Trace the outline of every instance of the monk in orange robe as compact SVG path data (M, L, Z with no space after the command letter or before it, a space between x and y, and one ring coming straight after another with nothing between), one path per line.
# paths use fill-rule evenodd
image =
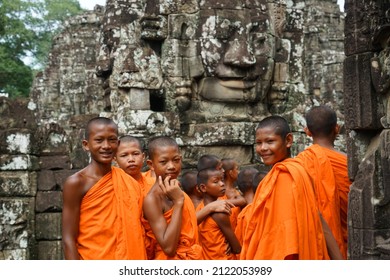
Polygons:
M241 211L247 204L246 200L237 189L236 182L238 177L239 171L239 167L237 161L231 158L225 158L221 160L224 171L224 182L226 190L225 195L220 199L226 199L233 203L236 206L232 209L232 213L230 216L230 220L234 231L235 227L236 229L238 215Z
M118 128L112 120L106 118L98 117L89 121L86 128L85 137L82 143L85 150L89 151L91 156L91 163L86 167L68 178L64 183L63 194L62 233L65 259L106 259L110 260L129 259L142 260L147 258L144 243L144 231L141 223L142 209L142 193L136 181L122 170L111 166L112 161L118 146Z
M116 155L115 155L114 159L118 167L122 168L126 173L134 178L139 184L145 196L155 181L155 177L153 177L150 171L146 172L141 172L145 162L144 144L142 140L129 135L120 136L120 140Z
M270 116L261 121L256 130L256 151L262 159L265 164L273 167L261 182L256 193L247 218L247 225L243 232L243 242L240 258L245 260L262 259L277 260L294 259L324 260L329 259L326 240L317 206L313 188L310 178L300 164L290 157L290 149L294 140L287 121L279 116Z
M314 107L307 112L306 116L307 127L305 127L305 131L308 136L313 138L313 145L302 152L296 157L302 164L312 179L314 183L319 209L322 215L327 222L338 244L345 260L347 257L347 212L349 187L351 183L348 177L347 164L347 158L345 154L338 151L334 148L334 142L339 132L339 126L337 123L337 115L333 109L325 105Z
M237 218L237 224L235 229L235 233L238 239L241 244L243 243L243 232L246 227L248 222L247 218L249 213L252 206L253 198L258 186L267 173L266 171L259 171L255 168L252 167L241 170L237 179L237 184L239 189L248 203L240 212Z
M161 260L194 260L201 259L201 246L199 245L198 234L198 229L195 211L193 209L192 203L188 195L184 194L184 202L182 216L182 222L180 231L179 242L176 249L176 254L173 256L169 256L164 252L152 230L149 223L145 218L143 221L147 237L151 239L155 245L154 252L154 257L150 259ZM172 218L173 212L173 208L164 213L164 217L167 222L170 223Z
M213 213L208 216L199 226L200 243L201 243L203 250L203 258L209 260L236 260L236 254L240 254L241 246L232 227L229 216L225 213ZM199 188L203 194L203 202L206 206L210 203L215 201L220 197L225 195L226 189L224 183L224 177L222 172L214 168L209 169L204 169L198 172L198 180Z
M159 136L150 140L148 147L149 155L148 164L156 175L157 180L144 199L143 208L146 234L156 240L155 254L154 259L167 259L171 260L178 259L201 259L202 255L202 249L199 244L195 209L190 198L181 190L177 179L181 171L182 157L180 153L179 148L175 140L169 137Z

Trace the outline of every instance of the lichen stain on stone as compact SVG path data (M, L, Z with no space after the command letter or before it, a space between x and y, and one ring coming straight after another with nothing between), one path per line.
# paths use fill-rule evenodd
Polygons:
M11 152L17 152L24 153L22 154L28 153L30 144L30 136L29 134L25 134L18 133L14 134L8 135L7 139L8 149Z

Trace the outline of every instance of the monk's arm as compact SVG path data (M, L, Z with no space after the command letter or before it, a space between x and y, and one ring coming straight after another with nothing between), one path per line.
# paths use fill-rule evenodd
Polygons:
M320 213L319 214L321 221L326 242L326 244L329 256L331 260L343 260L343 258L336 240L327 223Z
M229 201L237 207L241 207L242 208L246 206L247 205L247 201L246 200L243 196L239 195L237 195L234 197L227 200Z
M77 239L79 231L80 209L80 205L82 198L82 194L78 185L77 181L73 178L69 178L64 184L63 193L63 200L62 223L62 239L65 259L75 260L79 259L79 256L76 244Z
M218 212L225 213L229 215L231 214L231 210L234 206L234 204L227 200L216 200L206 205L200 210L196 212L197 219L197 223L198 225L202 223L210 214Z
M229 216L223 213L215 213L210 215L217 224L221 230L229 244L231 248L231 252L235 254L239 254L241 251L241 245L236 236L231 225L230 219Z
M159 196L154 195L155 193L148 194L144 200L143 209L145 217L148 221L157 240L165 254L172 257L176 254L176 250L180 237L182 217L182 212L184 201L184 196L182 191L180 188L177 180L168 180L163 182L163 184L159 178L161 184L165 186L164 192L173 202L173 211L170 223L168 224L163 214L163 208Z

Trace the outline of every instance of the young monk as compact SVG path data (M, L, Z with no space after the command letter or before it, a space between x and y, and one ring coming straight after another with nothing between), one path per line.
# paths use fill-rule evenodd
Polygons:
M212 213L217 212L222 212L231 215L233 210L236 206L235 205L236 201L232 200L227 200L225 196L224 199L221 199L208 204L209 205L205 206L202 200L196 208L198 223L199 224ZM216 155L206 154L201 156L198 160L197 167L198 172L204 169L214 168L223 172L224 170L222 165L222 161Z
M181 177L180 181L181 187L185 193L189 196L194 205L195 209L196 209L203 199L203 195L199 190L197 183L197 171L186 171Z
M261 181L265 176L268 173L264 171L258 171L256 168L250 167L242 170L240 172L237 179L237 184L239 189L242 193L248 204L242 209L237 218L237 224L235 229L235 233L241 245L243 241L243 232L247 225L247 214L252 206L253 198L258 186Z
M237 179L239 171L239 167L237 161L231 158L226 158L221 160L222 164L222 168L224 169L224 182L226 190L225 195L222 199L226 199L232 202L236 206L232 210L232 214L230 218L233 229L235 229L237 222L237 218L242 208L244 208L247 204L247 202L237 189L236 184Z
M231 225L229 216L224 213L213 213L202 222L199 226L200 243L201 243L203 250L203 258L207 260L232 260L236 259L236 254L239 254L241 250L241 246L234 233L234 231ZM203 201L206 207L210 203L217 200L220 197L225 195L225 191L226 189L223 180L223 173L219 170L212 168L204 169L198 172L197 180L199 188L203 194Z
M315 183L316 193L320 211L327 222L334 235L345 260L347 257L347 218L348 198L349 188L351 183L348 177L347 162L347 155L334 149L334 142L339 132L339 126L337 123L337 117L335 112L331 107L324 105L314 107L306 113L306 119L307 127L305 127L306 134L313 139L313 145L297 155L297 159L302 161L304 167L312 179Z
M140 185L145 196L154 183L156 179L141 172L145 161L145 155L143 145L143 143L140 139L127 135L120 137L118 149L116 155L114 159L118 166L124 170L128 174L134 178Z
M148 146L149 155L148 164L156 175L157 179L144 200L143 208L145 220L145 228L147 235L156 240L155 259L161 260L174 259L201 259L202 255L202 249L198 242L198 232L196 214L191 199L181 190L178 178L181 171L182 157L177 143L172 138L161 136L150 140Z
M249 168L242 169L239 173L237 177L237 184L238 188L249 205L253 200L254 193L255 193L253 184L255 175L259 173L257 169L253 167L249 167Z
M119 259L146 259L143 230L141 222L142 210L142 193L136 181L121 169L112 166L112 161L118 146L118 129L116 124L110 119L99 117L89 120L85 130L85 138L82 142L83 148L90 153L91 161L88 166L71 176L65 181L63 189L62 234L65 259L89 259L93 260L108 259L112 260Z
M183 174L180 180L181 186L183 190L191 199L193 203L196 210L196 214L198 223L199 224L209 215L212 213L219 212L225 213L231 215L234 205L228 201L224 200L219 200L212 202L205 206L203 203L203 195L200 191L197 184L197 177L198 171L188 171Z
M328 251L320 215L318 211L311 181L303 167L293 159L290 159L290 151L293 141L293 136L286 120L279 116L270 116L262 120L257 127L255 136L256 152L262 159L265 165L273 167L261 182L255 194L251 209L248 214L248 224L243 233L243 243L240 258L248 260L257 259L308 259L312 260L319 259L329 259Z

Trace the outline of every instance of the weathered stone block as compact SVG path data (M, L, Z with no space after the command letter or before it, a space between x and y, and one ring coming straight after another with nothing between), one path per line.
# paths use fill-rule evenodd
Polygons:
M381 129L380 119L381 115L379 104L379 97L374 90L371 81L371 59L374 54L368 53L355 55L346 58L344 65L344 92L345 114L345 124L348 129Z
M45 211L57 212L62 210L62 206L63 202L62 197L62 192L60 191L49 191L45 192L39 191L37 192L36 201L36 209L35 207L36 212L47 212Z
M43 170L39 172L38 173L38 190L41 191L46 191L55 190L57 186L57 183L54 175L54 171L50 170Z
M62 170L54 171L54 174L56 185L60 187L62 191L63 188L63 185L66 179L70 176L79 171L78 169L76 170L72 169L74 170Z
M0 250L0 260L25 260L29 259L29 254L27 249L15 249L13 250Z
M12 172L0 172L0 196L33 196L36 194L37 176L35 172L14 171Z
M16 128L21 129L25 128L30 129L36 129L37 123L35 118L33 108L28 107L29 99L12 99L4 97L0 97L0 115L2 116L0 119L0 130L6 130L12 128Z
M40 159L40 166L42 170L47 169L51 170L62 169L71 169L69 156L61 155L57 155L59 156L41 156Z
M382 7L379 6L379 1L355 0L346 0L345 4L348 10L346 14L345 21L345 52L347 56L351 55L365 52L373 50L372 43L372 36L376 28L379 21L374 19L378 19L385 10L382 11Z
M64 259L62 246L62 242L60 241L41 241L39 242L38 243L38 259L41 260L62 260Z
M61 213L42 213L36 215L36 236L37 240L60 240L62 235L62 224Z
M362 228L364 229L356 228L348 229L348 259L355 260L377 260L381 258L381 253L377 246L378 240L389 239L389 229L378 230L376 229L370 229Z
M8 171L9 170L17 171L20 170L29 170L31 171L38 170L39 167L38 158L34 156L28 155L0 155L0 170Z
M25 249L29 246L33 235L34 207L34 198L20 198L16 199L6 198L0 198L0 251L4 250Z
M377 132L363 131L348 130L346 134L347 135L346 140L347 151L348 157L348 175L351 180L355 180L355 177L359 169L359 164L363 159L367 150L367 148L370 144L371 140L375 137L376 133ZM377 139L379 136L376 137ZM379 140L374 140L377 141Z
M185 134L187 136L182 138L182 142L187 145L194 146L198 145L202 146L217 145L252 145L254 142L255 124L242 122L240 123L227 122L223 123L203 124L192 124L188 125Z
M222 159L223 158L234 158L238 163L240 165L244 163L251 162L253 155L253 146L239 146L235 145L223 146L219 146L213 145L215 146L187 146L181 149L183 157L183 169L196 168L197 162L200 156L206 154L212 154L217 156Z
M136 110L149 110L150 108L150 104L149 91L145 89L131 88L129 94L129 102L131 106L131 109Z
M31 144L32 138L31 131L26 129L17 129L19 130L11 129L7 130L0 130L0 154L29 154L33 153L33 145Z

